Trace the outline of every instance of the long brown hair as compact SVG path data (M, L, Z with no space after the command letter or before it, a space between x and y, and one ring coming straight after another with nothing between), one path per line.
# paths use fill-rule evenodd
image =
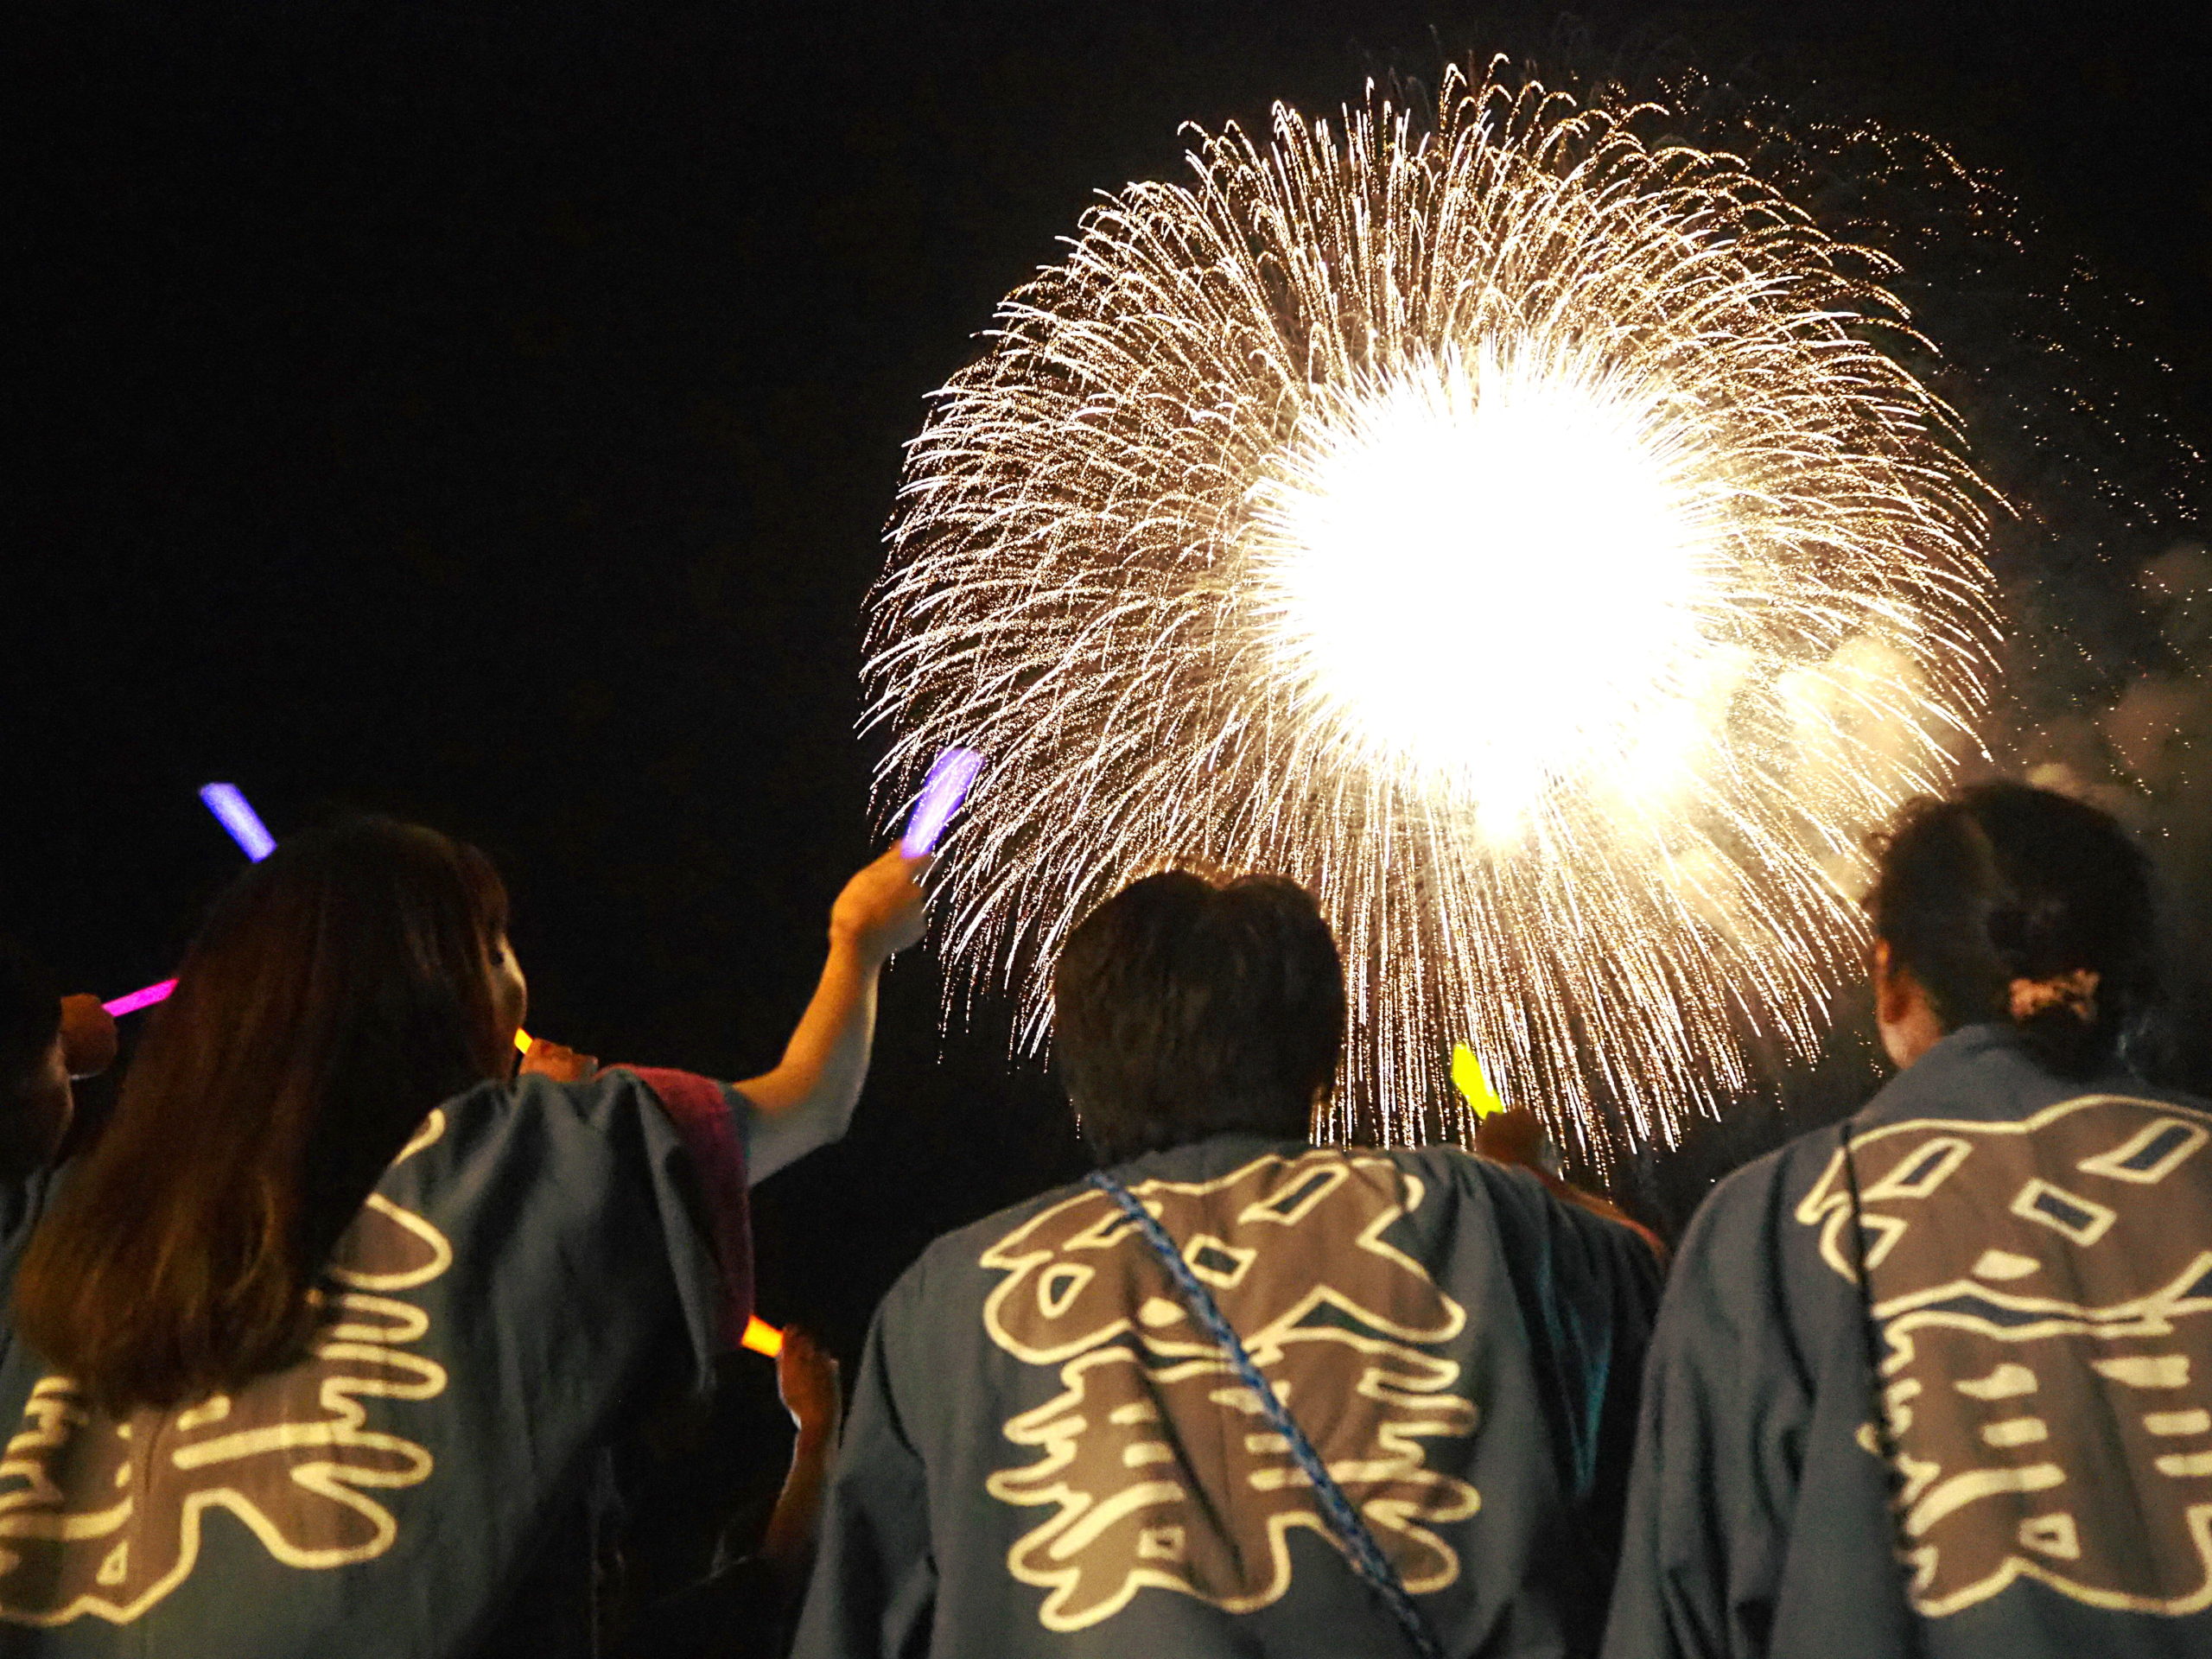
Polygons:
M415 1127L440 1100L505 1070L489 963L506 926L506 895L483 855L425 828L360 817L291 837L224 893L186 955L173 997L155 1014L104 1135L72 1174L24 1253L14 1296L17 1328L33 1348L109 1410L176 1406L282 1367L297 1356L314 1320L309 1292L338 1238Z

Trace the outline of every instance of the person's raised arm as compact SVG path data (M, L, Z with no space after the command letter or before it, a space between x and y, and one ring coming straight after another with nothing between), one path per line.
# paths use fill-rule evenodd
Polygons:
M751 1106L747 1157L750 1181L757 1183L845 1132L866 1076L873 1039L879 975L888 957L920 938L924 926L920 880L931 861L906 857L895 845L849 880L832 908L827 958L816 991L775 1069L735 1085Z

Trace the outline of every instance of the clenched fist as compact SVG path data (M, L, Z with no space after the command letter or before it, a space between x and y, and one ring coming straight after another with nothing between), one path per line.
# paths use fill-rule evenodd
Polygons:
M931 857L908 858L895 844L849 880L833 905L830 928L832 942L852 946L869 963L878 963L919 939L925 929L923 879L933 861Z
M541 1038L532 1039L530 1049L519 1062L518 1073L543 1075L556 1081L574 1082L588 1080L601 1069L597 1058Z

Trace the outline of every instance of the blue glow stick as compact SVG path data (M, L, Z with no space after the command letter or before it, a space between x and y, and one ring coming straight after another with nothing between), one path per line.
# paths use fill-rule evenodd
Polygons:
M977 751L957 747L944 749L932 765L900 842L900 849L906 857L921 857L932 852L947 823L963 801L982 768L985 758Z
M199 790L200 798L252 861L261 861L275 849L275 839L235 785L228 783L209 783Z

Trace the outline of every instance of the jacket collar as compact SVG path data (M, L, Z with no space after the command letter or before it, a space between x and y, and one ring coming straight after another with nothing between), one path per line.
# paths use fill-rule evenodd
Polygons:
M2144 1094L2147 1088L2141 1079L2116 1068L2088 1079L2065 1078L2047 1071L2035 1060L2014 1029L2002 1023L1976 1023L1949 1033L1911 1065L1897 1073L1857 1115L1857 1128L1923 1116L1995 1121L2017 1119L2062 1101L2094 1093Z

